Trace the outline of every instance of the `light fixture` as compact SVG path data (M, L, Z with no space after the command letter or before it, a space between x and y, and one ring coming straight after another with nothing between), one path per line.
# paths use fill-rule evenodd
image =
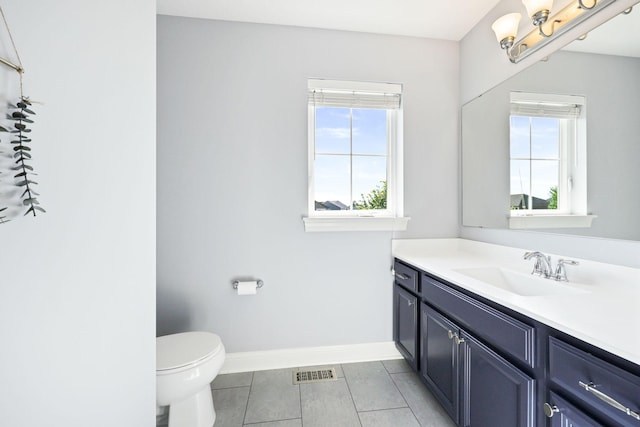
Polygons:
M553 5L553 0L522 0L522 2L525 6L529 17L531 17L533 25L538 27L547 21L550 11Z
M511 13L501 17L493 23L492 28L496 35L498 41L503 49L507 49L513 46L517 32L519 23L521 19L521 13Z
M558 36L570 30L615 1L616 0L573 0L566 6L554 15L550 16L550 11L553 5L553 0L522 0L534 27L528 34L516 42L515 40L521 15L517 13L512 13L502 16L493 23L492 28L495 33L501 48L505 50L511 62L516 63L539 49L548 43L553 35Z

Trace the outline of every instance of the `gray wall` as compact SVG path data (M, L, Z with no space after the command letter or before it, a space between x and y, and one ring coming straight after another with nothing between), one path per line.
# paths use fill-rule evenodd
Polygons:
M301 217L307 213L307 77L404 83L405 215L412 217L407 232L395 233L395 237L455 237L458 232L458 43L411 38L159 16L158 21L158 233L157 329L158 335L192 329L212 330L220 334L229 352L391 341L391 321L390 232L304 233ZM265 285L256 296L240 297L232 293L231 280L244 276L264 279Z
M32 150L42 204L48 212L35 218L19 216L0 226L2 249L0 260L0 424L4 426L136 427L153 425L155 417L155 344L154 337L155 301L155 128L155 4L154 0L94 2L74 0L46 1L40 0L1 2L26 70L24 77L25 94L37 101ZM16 72L2 66L0 70L0 105L15 101L19 93ZM5 38L0 43L0 56L16 60ZM10 175L3 173L1 200L6 200ZM11 152L8 138L1 134L0 152Z
M490 28L492 22L500 16L509 12L520 11L522 4L517 0L503 0L476 25L463 39L460 44L461 79L460 84L461 102L465 103L570 42L586 31L586 27L606 20L635 3L638 0L619 0L588 22L575 28L517 65L511 64L498 46L495 37ZM461 237L518 247L523 247L576 257L631 266L640 267L640 242L588 237L579 237L538 232L461 227L460 232ZM525 26L521 25L521 36L525 31Z

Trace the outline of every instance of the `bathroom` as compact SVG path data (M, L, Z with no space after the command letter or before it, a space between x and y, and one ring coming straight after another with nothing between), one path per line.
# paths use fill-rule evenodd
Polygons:
M152 426L155 419L155 336L191 329L213 330L223 338L230 360L233 353L388 343L392 342L391 239L460 237L640 268L640 245L634 241L460 227L460 108L464 104L544 56L544 51L515 66L508 61L489 29L496 17L521 7L520 0L501 0L459 41L186 19L156 16L156 1L81 2L68 0L31 3L12 0L1 2L25 67L24 92L42 104L36 113L40 144L33 146L45 214L4 224L0 307L3 341L0 408L10 426L55 425ZM406 232L304 233L307 198L307 165L306 114L294 106L305 98L308 77L401 82L405 83L404 212L410 219ZM238 297L231 281L246 277L265 281L257 296ZM15 89L14 75L2 69L3 93ZM232 94L235 104L220 107L216 97ZM218 65L223 62L234 64L233 73ZM191 126L172 127L175 122Z

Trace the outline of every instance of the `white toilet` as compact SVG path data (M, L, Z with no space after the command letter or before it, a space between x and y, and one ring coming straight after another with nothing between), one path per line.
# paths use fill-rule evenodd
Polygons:
M213 403L210 384L217 375L225 360L225 349L218 335L207 332L188 332L156 337L156 401L158 407L169 406L169 427L211 427L216 419Z

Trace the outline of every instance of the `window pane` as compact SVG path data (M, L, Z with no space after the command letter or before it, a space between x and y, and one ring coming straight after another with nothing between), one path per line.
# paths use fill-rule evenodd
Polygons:
M387 151L387 124L386 119L387 111L378 109L352 109L353 119L353 154L373 154L386 155Z
M530 117L511 116L510 137L510 154L512 158L530 158Z
M316 153L327 153L348 154L350 151L351 125L350 108L316 107L315 149Z
M343 210L348 209L351 203L350 192L350 173L349 156L337 155L317 155L314 163L315 181L315 210Z
M552 199L552 188L558 189L559 173L559 165L557 160L534 160L531 162L532 182L532 193L534 197L533 202L533 209L548 209L549 203Z
M529 205L530 183L530 162L527 160L511 160L510 171L510 199L510 207L512 210L517 209L528 209Z
M533 117L531 120L532 158L553 159L559 159L559 119L553 118L549 118Z
M386 183L387 179L386 168L386 157L370 156L353 156L353 198L359 209L386 209L387 205L386 194Z

